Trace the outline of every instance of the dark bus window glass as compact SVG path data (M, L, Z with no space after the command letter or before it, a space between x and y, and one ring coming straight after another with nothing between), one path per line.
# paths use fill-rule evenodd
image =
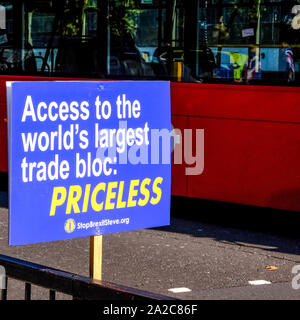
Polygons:
M11 1L0 1L0 73L6 73L10 71L15 63L17 58L14 54L13 43L13 23L12 10L13 6Z
M176 81L201 83L205 82L218 83L299 85L300 45L300 2L292 0L109 0L36 0L0 1L0 74L12 74L119 79L166 79Z
M104 74L99 70L98 61L98 52L101 45L101 39L97 38L98 18L99 9L97 0L45 0L43 1L31 1L25 2L25 27L24 38L32 47L36 64L36 68L31 70L32 74L55 76L84 77L103 77Z
M108 59L109 63L108 68L108 76L116 76L120 78L135 78L133 79L144 78L155 79L155 74L152 66L153 62L157 57L155 57L155 52L161 45L165 19L166 10L163 8L158 8L149 7L143 4L148 4L152 1L140 1L140 6L136 6L135 1L113 0L110 3L110 9L108 53Z
M13 23L12 14L12 5L11 1L0 1L0 45L2 45L9 42L12 42L13 32L13 26L12 21Z
M198 19L202 20L203 32L208 36L205 40L209 48L213 51L216 63L211 80L222 82L226 81L239 83L285 84L296 84L298 80L299 64L300 17L300 8L296 1L269 1L265 0L247 1L198 1ZM202 42L203 38L198 38L198 42Z

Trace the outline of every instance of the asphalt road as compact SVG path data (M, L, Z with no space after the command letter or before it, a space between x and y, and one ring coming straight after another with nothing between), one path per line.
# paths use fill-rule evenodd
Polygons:
M292 268L296 265L300 265L300 239L281 236L264 232L257 232L243 229L224 227L196 221L190 221L173 218L170 226L109 235L103 236L103 280L182 299L234 299L281 299L285 300L300 299L300 289L294 290L291 285L293 277ZM87 276L89 272L89 238L84 238L13 247L8 246L8 222L7 193L0 191L0 253L60 269ZM8 299L24 299L24 284L10 279L8 285ZM33 299L48 299L48 292L43 289L34 287L32 291ZM262 285L251 285L249 281L263 280L269 283ZM58 299L69 299L70 297L59 294ZM184 288L177 293L168 290ZM273 266L275 270L269 270L267 266Z

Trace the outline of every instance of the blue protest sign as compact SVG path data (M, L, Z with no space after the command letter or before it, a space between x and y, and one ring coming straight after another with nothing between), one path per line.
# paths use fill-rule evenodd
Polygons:
M171 128L170 111L170 86L168 82L135 81L107 82L92 81L82 82L53 82L15 82L7 83L9 159L9 208L10 216L9 239L10 245L16 245L58 240L127 231L170 224L170 132Z

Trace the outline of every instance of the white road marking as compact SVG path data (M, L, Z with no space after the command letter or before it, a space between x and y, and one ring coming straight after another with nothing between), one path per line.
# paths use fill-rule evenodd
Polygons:
M251 281L249 281L247 282L251 285L258 285L271 284L271 282L264 280L255 280Z
M168 289L168 291L175 293L179 293L190 292L192 291L188 288L182 287L180 288L176 288Z

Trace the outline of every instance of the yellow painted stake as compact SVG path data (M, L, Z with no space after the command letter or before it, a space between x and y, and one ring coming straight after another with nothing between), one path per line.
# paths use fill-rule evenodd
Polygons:
M102 280L102 235L98 235L100 236L91 236L90 239L90 277L96 280Z

